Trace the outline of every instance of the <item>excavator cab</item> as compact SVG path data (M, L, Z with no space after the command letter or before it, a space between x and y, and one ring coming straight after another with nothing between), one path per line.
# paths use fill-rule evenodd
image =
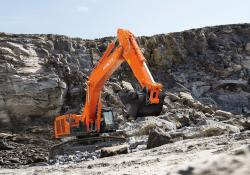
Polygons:
M86 130L86 126L81 120L81 115L67 113L67 114L61 116L56 118L54 123L54 127L58 130L55 130L55 134L57 138L60 138L62 136L74 136L81 137L89 134ZM113 108L102 108L101 117L100 128L100 132L104 133L105 132L110 132L115 131L115 126L114 115L112 109ZM93 131L96 131L95 125L93 125L92 128Z
M101 125L101 132L108 132L115 131L115 127L114 116L113 112L111 108L103 108L102 111L102 115L101 120L102 118Z

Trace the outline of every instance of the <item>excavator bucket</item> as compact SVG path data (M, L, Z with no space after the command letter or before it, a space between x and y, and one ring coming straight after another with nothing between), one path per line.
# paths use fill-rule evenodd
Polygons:
M148 101L148 99L146 93L142 92L135 92L125 93L121 92L119 95L122 102L125 105L128 115L134 118L140 117L153 116L157 116L161 114L164 99L165 95L161 93L159 95L159 100L160 100L158 104L150 104Z

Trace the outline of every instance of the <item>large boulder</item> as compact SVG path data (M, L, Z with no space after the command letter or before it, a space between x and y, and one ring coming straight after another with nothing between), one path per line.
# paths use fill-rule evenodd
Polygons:
M149 134L147 146L147 149L149 149L163 145L168 143L172 143L172 139L171 136L162 129L160 128L156 128L152 130L151 131Z

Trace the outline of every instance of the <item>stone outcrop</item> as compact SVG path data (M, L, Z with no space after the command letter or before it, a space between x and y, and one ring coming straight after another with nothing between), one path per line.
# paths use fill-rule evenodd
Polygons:
M85 83L87 77L105 49L112 37L93 40L86 40L57 35L21 35L0 33L0 118L1 126L9 126L14 123L27 123L28 119L32 121L42 117L51 119L56 115L63 111L68 107L73 112L80 112L81 108L85 98ZM188 91L191 96L204 104L211 105L219 109L238 114L243 113L248 114L250 109L249 104L249 65L250 55L249 51L250 35L250 24L239 24L237 25L230 25L200 28L177 33L163 34L157 35L150 37L138 37L138 41L148 61L149 67L156 80L164 84L167 91ZM103 104L107 106L117 106L115 114L124 114L125 107L121 104L117 92L127 83L121 83L122 79L126 82L131 82L134 89L138 89L139 86L130 69L125 63L118 70L106 85L103 100ZM200 104L193 104L198 107ZM206 106L203 111L207 110Z

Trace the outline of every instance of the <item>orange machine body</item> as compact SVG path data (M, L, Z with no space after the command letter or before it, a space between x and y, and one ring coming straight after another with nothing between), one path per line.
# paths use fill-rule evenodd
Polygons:
M72 135L72 128L83 134L92 132L97 133L101 132L102 108L100 96L100 93L106 81L121 64L125 61L128 63L132 70L139 83L143 89L147 89L149 96L149 103L154 104L159 104L159 94L162 89L162 85L155 82L147 66L146 61L139 47L133 34L127 30L122 29L118 29L117 33L119 44L116 48L115 43L111 42L91 73L87 82L87 88L86 99L84 107L83 113L79 115L75 114L66 114L56 117L54 124L55 137L58 138Z

